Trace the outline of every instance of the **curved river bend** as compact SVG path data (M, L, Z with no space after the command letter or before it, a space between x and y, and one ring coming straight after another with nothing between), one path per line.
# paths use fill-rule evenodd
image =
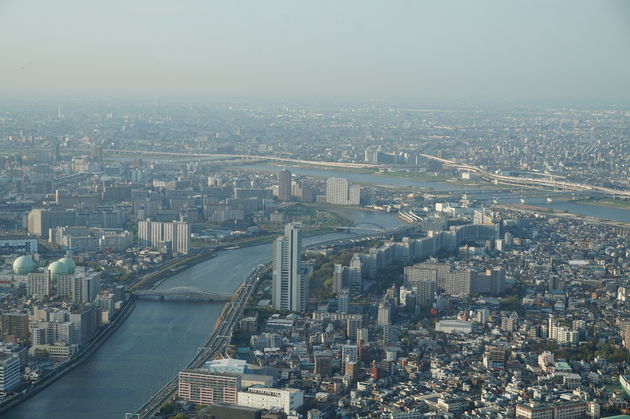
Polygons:
M87 360L33 397L1 416L16 419L123 418L125 412L132 412L139 407L192 359L209 334L222 308L222 304L137 301L137 306L125 323ZM245 248L220 252L216 257L178 273L160 284L161 289L178 286L191 286L222 293L231 293L257 265L271 260L271 243ZM396 227L402 223L392 215L360 210L349 210L343 213L359 226L379 225L387 229ZM323 241L353 236L346 233L332 233L303 239L305 245Z

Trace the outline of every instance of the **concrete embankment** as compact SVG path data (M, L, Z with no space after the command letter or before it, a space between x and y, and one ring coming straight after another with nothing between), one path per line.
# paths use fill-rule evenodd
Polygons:
M62 364L52 372L44 377L33 387L25 392L4 401L0 406L0 414L2 414L24 401L35 395L90 357L113 333L128 317L135 307L135 300L132 296L112 321L109 325L101 329L94 338L74 357Z

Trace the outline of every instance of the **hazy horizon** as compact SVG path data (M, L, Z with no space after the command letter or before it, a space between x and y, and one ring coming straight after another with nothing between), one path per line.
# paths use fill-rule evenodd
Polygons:
M5 59L0 71L0 94L6 98L35 97L188 97L221 100L399 100L420 103L628 103L630 99L630 1L502 1L394 2L330 1L307 3L291 1L250 2L148 1L90 3L74 0L56 2L8 0L0 3L0 45Z

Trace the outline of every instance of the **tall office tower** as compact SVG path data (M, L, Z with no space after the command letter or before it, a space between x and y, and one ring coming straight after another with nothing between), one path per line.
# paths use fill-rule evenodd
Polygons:
M278 199L281 201L287 201L291 200L292 196L292 188L291 181L292 175L289 170L283 169L278 174L278 181L279 185L278 192Z
M290 223L285 226L285 234L276 239L273 246L273 266L272 297L274 309L283 310L287 310L301 312L305 310L307 295L308 291L305 278L301 274L301 257L302 227L301 223Z
M349 281L352 291L357 292L361 292L362 288L362 273L363 269L361 259L359 254L355 253L352 258L350 262L349 271Z

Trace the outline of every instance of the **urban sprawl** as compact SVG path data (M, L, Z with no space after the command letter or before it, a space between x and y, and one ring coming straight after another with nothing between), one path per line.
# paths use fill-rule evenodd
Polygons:
M113 105L105 103L12 103L0 115L0 395L0 412L11 412L95 353L140 304L220 304L222 314L200 326L209 338L185 368L158 385L161 391L118 417L297 419L338 418L512 418L545 419L600 418L630 413L630 223L594 212L630 211L630 112L619 109L487 110L414 109L377 103L366 106L230 105L161 103L154 102ZM232 293L216 292L221 277L207 277L207 287L169 286L169 277L207 262L224 252L243 252L267 244L268 256ZM358 213L388 216L389 225L353 221ZM553 207L560 202L595 211L589 216Z

